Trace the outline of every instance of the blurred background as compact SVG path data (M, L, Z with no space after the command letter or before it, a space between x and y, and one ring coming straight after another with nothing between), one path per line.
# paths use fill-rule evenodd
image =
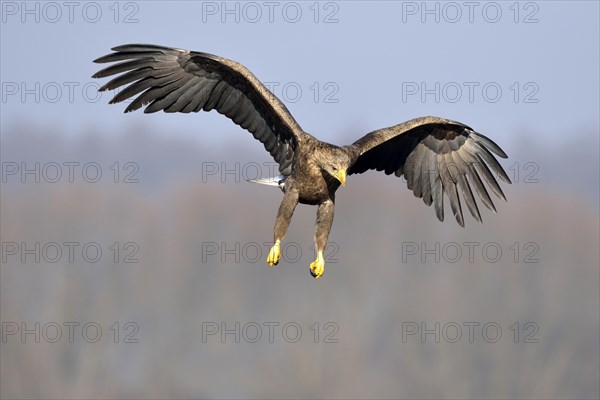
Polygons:
M242 2L181 1L69 2L2 2L1 49L1 288L0 396L8 398L599 398L599 327L599 6L597 2ZM90 78L101 66L91 62L118 44L153 43L214 53L242 62L280 97L303 128L324 141L347 144L368 132L426 114L462 121L495 140L510 156L501 162L514 184L503 186L509 202L496 201L497 215L482 209L483 225L465 214L466 228L457 226L446 202L446 222L439 223L432 209L407 191L405 180L373 172L351 177L337 195L336 217L326 254L325 275L316 282L310 275L315 207L297 207L277 268L265 265L276 213L282 192L244 181L272 174L276 167L260 143L220 114L122 114L125 104L107 105L114 93L96 93L102 82Z

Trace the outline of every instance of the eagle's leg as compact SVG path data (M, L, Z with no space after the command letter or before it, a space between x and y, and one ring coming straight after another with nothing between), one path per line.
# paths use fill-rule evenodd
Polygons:
M267 260L269 266L277 265L280 258L280 243L286 233L294 211L299 199L298 192L292 189L285 192L284 197L280 205L275 222L274 233L274 244L270 250Z
M327 244L328 237L332 226L334 215L334 201L330 199L318 205L317 218L315 228L315 249L317 253L316 260L310 264L310 271L313 277L318 278L324 273L325 262L324 261L323 252Z

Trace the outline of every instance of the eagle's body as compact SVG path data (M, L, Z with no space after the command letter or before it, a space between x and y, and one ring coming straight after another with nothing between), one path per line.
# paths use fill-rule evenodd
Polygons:
M336 152L343 152L342 148L311 138L307 145L301 147L298 153L295 165L289 178L286 178L284 192L291 190L298 190L299 203L311 205L317 205L327 200L333 200L336 191L342 182L329 174L324 174L317 162L318 159L324 160L329 154Z
M278 99L244 66L234 61L210 54L152 45L133 44L113 48L116 52L95 60L100 63L122 61L98 72L93 77L102 77L123 73L104 85L100 90L112 89L129 84L112 99L113 103L138 95L125 111L132 111L148 104L144 112L191 112L217 110L251 133L279 164L279 170L283 178L276 183L285 193L277 214L274 232L274 244L266 261L271 265L277 264L280 257L280 243L286 233L297 203L318 205L315 233L316 260L310 265L312 275L319 278L324 272L323 250L326 246L334 215L335 194L340 185L345 185L347 175L359 173L372 169L405 177L409 188L428 205L433 204L439 221L444 219L443 197L445 193L457 222L464 227L464 222L459 193L461 193L472 216L480 222L481 217L471 186L487 208L496 210L483 182L500 198L506 199L492 172L506 182L510 183L508 176L492 154L506 158L506 154L492 141L462 123L435 117L420 117L391 127L373 131L347 146L340 147L320 141L300 128L283 103Z

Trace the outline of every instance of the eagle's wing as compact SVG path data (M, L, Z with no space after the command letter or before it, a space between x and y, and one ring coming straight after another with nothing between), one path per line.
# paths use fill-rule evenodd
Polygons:
M122 73L101 87L100 91L117 88L127 84L109 103L117 103L136 95L139 95L126 107L125 112L133 111L148 104L143 112L150 113L158 111L187 113L192 112L216 110L230 118L233 122L252 133L255 138L260 141L279 165L280 172L286 176L290 174L293 166L295 150L306 135L302 130L283 103L266 88L249 70L239 63L211 54L146 44L131 44L113 48L114 53L98 58L94 62L99 63L120 62L93 74L94 79Z
M441 222L444 218L443 201L444 193L448 196L451 208L459 224L464 227L464 223L459 193L461 192L472 216L481 223L481 216L473 194L472 187L486 206L495 212L495 207L483 183L484 180L498 198L506 199L494 175L506 182L511 183L509 178L492 153L505 159L507 155L493 141L461 123L435 117L421 117L395 126L374 131L366 135L348 147L357 158L348 170L348 174L362 173L370 169L383 171L387 174L395 173L398 177L404 175L409 188L428 205L434 204L436 215Z

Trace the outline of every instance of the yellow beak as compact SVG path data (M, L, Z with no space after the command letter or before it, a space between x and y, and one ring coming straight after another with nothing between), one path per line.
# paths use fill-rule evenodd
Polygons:
M342 169L340 169L335 176L341 183L344 187L345 186L346 180L346 170Z

